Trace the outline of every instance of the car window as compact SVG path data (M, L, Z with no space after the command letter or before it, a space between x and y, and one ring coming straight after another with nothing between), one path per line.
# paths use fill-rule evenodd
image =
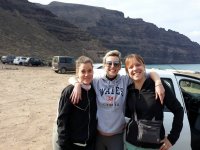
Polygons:
M167 78L162 78L162 79L170 89L175 96L175 92L173 84L171 79ZM170 111L165 105L164 110L164 112L170 112Z
M175 92L173 84L171 79L167 78L163 78L163 80L170 89L171 90L174 95L175 93Z
M65 58L61 57L60 58L60 63L65 63L66 62Z
M60 63L72 63L73 62L73 58L64 57L60 57Z
M200 83L191 80L184 79L180 80L180 84L179 82L181 88L185 103L187 111L189 122L192 129L192 130L196 130L196 131L200 132ZM200 133L199 134L200 136Z
M195 98L199 98L200 96L200 84L198 83L192 82L194 81L185 80L181 80L180 83L180 85L182 89L183 90L188 93Z
M72 63L73 61L73 59L71 58L66 58L66 63Z

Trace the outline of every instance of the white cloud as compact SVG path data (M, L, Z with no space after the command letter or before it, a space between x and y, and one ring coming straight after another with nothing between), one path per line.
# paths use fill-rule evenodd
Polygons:
M193 41L197 42L200 38L200 31L199 30L197 31L192 31L188 33L190 34L188 34L190 39ZM191 39L191 37L192 37L192 38Z
M89 5L93 6L104 7L108 9L118 10L123 12L125 15L125 17L136 18L142 18L144 21L152 23L159 27L165 28L166 30L170 29L178 32L187 36L193 41L198 42L200 45L200 40L199 35L193 34L195 33L199 33L200 31L200 19L199 21L200 15L200 1L198 0L122 0L124 1L118 0L55 0L58 1L68 3L75 3ZM53 0L28 0L31 2L37 2L43 4L48 4Z

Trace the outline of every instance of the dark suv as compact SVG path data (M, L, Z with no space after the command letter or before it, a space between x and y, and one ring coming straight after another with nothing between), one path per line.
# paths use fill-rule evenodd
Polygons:
M39 59L38 58L28 57L27 59L23 64L23 65L28 66L39 66L43 65L43 62Z
M52 69L57 73L61 73L63 74L67 72L68 71L75 71L75 61L73 57L69 56L54 56L52 60Z

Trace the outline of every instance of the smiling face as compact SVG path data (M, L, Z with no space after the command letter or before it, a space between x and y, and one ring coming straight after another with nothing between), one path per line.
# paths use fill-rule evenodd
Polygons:
M81 63L78 69L78 74L77 72L79 82L83 83L84 84L90 84L92 82L93 76L93 67L91 63Z
M104 66L105 72L106 70L106 74L109 78L113 78L116 77L116 76L121 68L121 63L118 57L116 56L108 56L105 61Z
M136 55L130 55L130 56L126 58L125 63L126 71L130 77L131 78L136 82L141 81L145 79L145 67L143 59L140 56Z

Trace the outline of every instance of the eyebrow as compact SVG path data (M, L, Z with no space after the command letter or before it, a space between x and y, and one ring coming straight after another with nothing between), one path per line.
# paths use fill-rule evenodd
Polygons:
M119 60L115 60L117 61L113 60L115 61L109 60L105 62L121 62Z

